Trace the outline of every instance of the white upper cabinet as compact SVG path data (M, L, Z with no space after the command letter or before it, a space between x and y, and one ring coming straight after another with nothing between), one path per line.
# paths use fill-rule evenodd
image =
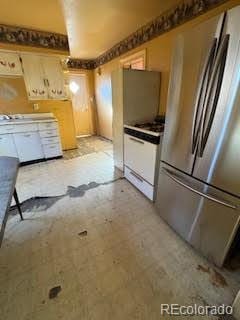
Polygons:
M60 59L56 57L42 56L26 54L22 54L21 57L23 66L24 78L28 94L29 100L40 100L53 99L60 100L66 98L63 75L62 70L60 63Z
M36 55L22 54L24 55L21 55L23 67L24 77L26 87L29 99L32 100L43 100L48 98L48 88L46 87L43 75L43 72L41 64L41 57Z
M21 76L22 74L22 68L19 55L16 53L6 52L0 51L0 75L3 76Z
M46 83L48 87L48 92L49 98L56 99L63 99L66 97L65 93L63 75L62 68L60 64L60 60L58 58L52 57L41 57L42 67L43 65L44 76Z

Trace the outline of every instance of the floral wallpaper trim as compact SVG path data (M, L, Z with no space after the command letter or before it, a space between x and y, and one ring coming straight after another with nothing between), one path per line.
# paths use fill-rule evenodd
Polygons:
M4 43L30 46L35 47L39 47L58 50L70 52L69 51L68 39L66 35L35 30L14 26L0 24L0 42Z
M173 8L158 17L142 27L132 34L95 59L83 59L69 58L66 63L67 67L71 69L94 69L120 56L150 40L198 16L217 6L229 1L227 0L186 0L181 2ZM33 30L25 28L0 24L0 42L21 45L66 51L69 52L69 48L68 39L66 35L41 31Z
M140 28L135 32L129 36L95 59L90 60L74 59L68 59L67 66L68 68L83 69L94 69L112 60L154 38L202 14L215 7L224 3L229 0L186 0L181 2L173 8L158 17L147 24Z
M85 69L89 70L97 68L96 67L95 60L93 59L82 59L72 58L68 58L65 63L66 63L67 68L74 69Z

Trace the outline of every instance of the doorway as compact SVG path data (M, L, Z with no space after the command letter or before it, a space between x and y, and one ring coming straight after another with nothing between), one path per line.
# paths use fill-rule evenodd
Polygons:
M92 122L91 107L87 77L85 74L69 73L69 89L72 102L74 119L75 126L76 132L76 136L79 137L88 136L92 134Z

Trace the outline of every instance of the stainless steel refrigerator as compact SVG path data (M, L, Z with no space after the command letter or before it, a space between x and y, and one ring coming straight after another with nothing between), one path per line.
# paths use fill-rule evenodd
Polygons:
M201 24L177 37L172 62L166 119L166 123L164 136L156 204L162 217L174 230L212 262L219 266L223 265L239 226L240 206L240 49L240 5Z

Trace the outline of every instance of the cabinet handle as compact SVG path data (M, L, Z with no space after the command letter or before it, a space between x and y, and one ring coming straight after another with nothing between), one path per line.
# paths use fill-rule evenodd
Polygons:
M130 141L131 140L138 143L143 144L144 144L144 142L140 140L130 137Z
M0 64L4 66L8 65L7 64L7 62L5 61L0 60Z
M12 63L8 62L9 67L11 68L15 68L15 63L14 62Z
M26 137L30 137L31 135L29 134L25 134L22 136Z

